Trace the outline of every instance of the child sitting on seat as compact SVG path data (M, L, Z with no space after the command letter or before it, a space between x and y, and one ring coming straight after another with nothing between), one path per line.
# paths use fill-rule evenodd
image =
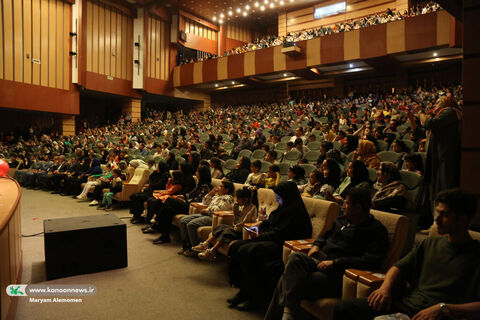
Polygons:
M96 209L99 210L103 209L106 211L111 211L112 209L112 199L114 194L122 191L123 183L123 182L120 176L121 174L121 170L119 169L114 169L112 172L113 177L111 182L112 186L109 191L105 192L103 195L102 204Z
M233 207L234 221L233 226L221 224L214 227L208 238L203 242L196 246L192 247L192 251L199 252L198 257L203 260L212 261L216 260L216 252L220 246L228 246L233 241L242 239L243 228L245 223L255 222L257 219L257 191L254 189L251 190L245 187L236 191L236 202ZM209 248L212 243L213 243L213 247Z

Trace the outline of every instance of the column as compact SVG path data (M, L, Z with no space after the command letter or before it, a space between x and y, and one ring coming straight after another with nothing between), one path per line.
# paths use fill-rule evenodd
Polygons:
M475 193L478 197L480 194L480 186L478 182L480 178L480 170L477 169L480 162L480 139L477 138L478 134L478 122L480 119L480 93L478 81L478 74L480 74L480 41L478 41L478 30L480 30L480 0L465 0L463 10L464 14L463 27L463 75L464 97L464 108L462 124L461 165L460 185L462 189ZM478 213L474 222L477 226L480 226L480 215Z
M75 135L75 116L73 115L63 115L61 120L62 122L62 135L66 136L70 136Z
M141 121L141 99L131 99L126 102L122 107L122 114L127 114L131 115L132 121L132 122L136 122Z

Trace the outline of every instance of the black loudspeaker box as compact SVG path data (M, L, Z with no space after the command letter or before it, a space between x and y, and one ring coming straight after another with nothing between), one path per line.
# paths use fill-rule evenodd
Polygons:
M128 266L127 251L126 224L113 214L103 214L99 215L44 220L44 239L46 270L46 276L47 280L126 267Z

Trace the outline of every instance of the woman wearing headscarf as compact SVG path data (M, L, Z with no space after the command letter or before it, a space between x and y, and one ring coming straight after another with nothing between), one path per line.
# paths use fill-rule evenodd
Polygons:
M355 151L358 147L358 145L359 141L357 136L353 135L347 135L346 139L346 143L341 147L340 151L347 155L350 153Z
M236 168L226 175L226 179L233 182L244 184L246 180L251 171L250 172L251 163L250 159L246 157L241 157L240 160L237 165Z
M303 239L311 237L312 229L311 220L302 200L296 184L292 182L283 182L273 189L279 207L271 212L267 220L262 222L258 226L258 231L252 239L238 241L232 244L229 250L230 262L229 268L231 284L241 289L234 297L226 301L241 310L249 310L267 303L283 270L282 251L284 241L288 240Z
M390 212L394 209L397 210L404 210L407 206L407 202L406 193L407 189L404 183L400 181L400 173L396 165L391 162L382 162L379 169L377 171L377 181L374 185L374 194L372 200L372 207L378 210Z
M370 191L371 187L371 182L369 178L369 173L367 168L363 162L359 160L353 160L349 165L346 170L347 176L338 187L333 194L327 193L325 198L330 201L334 201L342 205L346 196L352 188L366 189Z
M171 152L169 152L167 158L167 166L169 170L177 170L178 168L178 161L177 163L175 156L176 158L175 153Z
M381 161L379 157L376 153L376 148L373 142L366 140L360 140L358 146L357 150L353 153L353 160L359 160L363 161L368 168L379 169Z

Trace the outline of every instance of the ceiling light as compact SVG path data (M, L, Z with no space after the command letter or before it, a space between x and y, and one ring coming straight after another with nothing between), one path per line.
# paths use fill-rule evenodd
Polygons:
M221 20L220 18L219 23L222 24L223 22L222 18Z
M236 10L237 13L240 13L241 11L240 7L239 9L238 7Z
M259 3L257 2L255 2L254 6L257 7L259 6Z
M249 8L251 7L247 4L245 8L247 10L251 9Z
M218 84L215 84L215 87L218 87Z
M274 8L274 3L270 3L269 7L270 5L270 8Z
M290 0L291 3L295 2L293 1L295 0Z
M350 68L353 68L354 65L351 63L349 65Z
M214 15L213 20L213 21L217 21L215 20L217 19Z
M261 11L264 11L265 9L265 7L263 5L260 7Z
M235 81L232 81L231 84L234 85L235 83Z
M229 16L232 16L233 12L230 10L228 13Z
M243 16L247 16L247 12L245 10L243 13Z
M437 57L438 55L437 51L436 53L435 51L433 54L434 57Z
M282 0L280 1L280 5L284 5L284 1Z
M287 73L284 73L283 76L286 77L287 77Z
M220 15L221 18L224 18L224 14L222 12Z

